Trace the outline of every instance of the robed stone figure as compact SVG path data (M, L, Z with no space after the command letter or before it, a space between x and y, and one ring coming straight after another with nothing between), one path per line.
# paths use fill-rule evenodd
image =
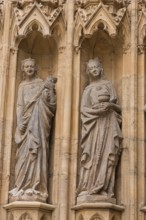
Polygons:
M45 81L44 81L37 76L36 64L34 59L26 59L22 61L22 69L24 76L24 80L20 83L19 87L17 103L17 126L15 136L15 141L17 145L16 159L15 174L15 188L10 191L9 194L10 201L22 200L33 201L37 201L46 202L48 195L48 191L47 187L48 183L48 164L49 144L49 140L50 132L55 111L56 107L56 97L55 88L56 78L50 77Z
M87 64L87 71L90 81L89 85L85 89L82 96L81 107L82 134L81 141L81 146L82 152L80 161L81 165L78 188L77 189L78 200L83 201L85 196L87 202L88 199L93 199L94 195L100 195L100 199L103 196L114 197L115 173L121 150L122 133L121 132L121 109L118 103L117 96L114 88L111 82L105 79L103 69L100 62L97 57L96 59L91 59ZM95 202L97 200L94 198Z

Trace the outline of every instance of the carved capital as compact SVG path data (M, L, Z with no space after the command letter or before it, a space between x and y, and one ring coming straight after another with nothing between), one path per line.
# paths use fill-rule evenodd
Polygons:
M138 54L144 54L146 49L146 46L144 45L139 45L137 46L138 48Z
M123 48L123 54L127 54L130 49L131 45L129 42L128 44L124 45Z
M62 46L58 48L58 52L61 54L64 53L64 52L66 48L65 46Z
M10 50L10 51L13 55L16 54L17 54L18 50L19 49L15 47L11 47Z
M0 0L0 26L2 24L3 18L3 6L4 0Z
M141 12L146 12L146 1L144 0L138 0L138 12L139 12L138 14L139 16L143 13Z

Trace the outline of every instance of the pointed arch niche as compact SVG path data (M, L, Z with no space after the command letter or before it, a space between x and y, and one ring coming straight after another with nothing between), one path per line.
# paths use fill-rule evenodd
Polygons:
M111 38L108 34L108 33L104 31L99 29L98 31L93 34L91 38L85 38L82 43L81 48L80 57L81 61L80 72L81 77L80 86L80 90L82 94L82 92L87 84L88 84L88 77L86 73L86 64L90 58L91 59L97 57L100 59L103 66L106 79L110 80L113 84L116 89L119 99L120 102L121 100L121 81L122 75L123 55L123 51L122 42L120 38Z
M21 69L21 61L27 58L32 58L36 60L38 75L41 79L45 80L48 76L52 75L56 77L57 77L58 71L58 46L56 42L53 37L50 36L44 37L42 33L38 31L38 29L37 24L34 24L31 31L18 43L18 50L16 47L16 51L12 51L11 56L10 63L14 61L15 58L16 67L12 70L14 71L12 74L10 69L10 75L14 74L15 76L15 81L14 83L15 95L13 113L13 137L12 135L13 140L12 145L11 156L10 177L11 177L10 184L10 188L11 190L14 186L15 172L15 160L16 150L17 148L14 140L16 125L16 106L18 91L18 87L20 83L23 79L23 77ZM49 155L51 155L49 161L49 169L48 173L49 185L48 190L49 188L49 197L50 195L51 189L53 160L53 153L54 155L53 148L53 142L55 134L55 121L54 124L52 131L50 143L49 147L50 149ZM18 55L13 55L16 53Z
M76 106L75 110L76 108L76 119L74 119L74 124L73 129L74 127L73 135L77 138L78 142L76 147L77 151L78 159L77 165L76 186L77 187L79 179L80 163L80 154L81 149L80 145L81 131L80 127L81 127L80 113L79 108L80 110L81 99L84 88L88 85L88 77L86 73L86 64L90 58L91 59L97 57L101 60L103 66L106 79L112 82L116 91L119 101L119 102L122 107L122 86L123 64L123 43L122 38L118 35L113 38L103 29L101 24L98 30L93 33L93 35L85 36L80 45L75 52L76 53L75 57L74 70L74 102ZM115 193L117 200L120 198L121 188L121 169L120 162L117 171Z

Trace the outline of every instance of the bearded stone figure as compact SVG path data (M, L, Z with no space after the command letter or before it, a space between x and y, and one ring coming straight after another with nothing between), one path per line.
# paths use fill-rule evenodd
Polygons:
M52 120L54 116L56 107L56 101L55 84L57 79L53 77L48 77L46 81L44 81L37 76L36 64L34 59L26 59L22 61L22 69L24 76L24 80L20 83L19 87L17 103L17 126L15 136L15 141L17 145L16 159L15 174L15 188L9 192L9 197L10 201L37 201L46 202L48 195L48 191L47 187L48 183L48 165L49 143L50 130L52 125Z
M115 173L116 167L119 159L119 155L121 150L121 146L122 136L120 125L121 125L121 109L118 103L117 96L111 82L105 79L103 69L101 64L98 58L89 60L87 67L87 72L89 76L90 83L85 89L82 96L81 109L82 132L81 143L82 154L81 155L81 165L79 182L77 192L78 197L76 202L91 202L96 201L100 198L101 200L106 198L110 198L114 197Z

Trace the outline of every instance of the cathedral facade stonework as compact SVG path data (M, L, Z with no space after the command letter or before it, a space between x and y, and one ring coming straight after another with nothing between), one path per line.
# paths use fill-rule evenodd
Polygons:
M146 102L146 0L0 0L0 139L0 220L146 220Z

